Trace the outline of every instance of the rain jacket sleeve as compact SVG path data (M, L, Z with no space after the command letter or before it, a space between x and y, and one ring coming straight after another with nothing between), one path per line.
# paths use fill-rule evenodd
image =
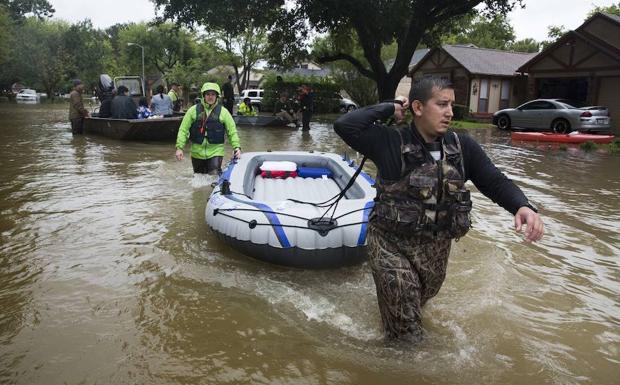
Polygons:
M228 110L222 107L220 115L220 121L225 125L229 143L234 148L240 148L240 142L236 128L236 125L232 116ZM222 146L222 150L224 145L219 145Z
M187 142L189 138L189 134L191 125L193 124L196 119L196 106L194 105L188 109L183 118L177 134L176 147L178 149L183 149Z

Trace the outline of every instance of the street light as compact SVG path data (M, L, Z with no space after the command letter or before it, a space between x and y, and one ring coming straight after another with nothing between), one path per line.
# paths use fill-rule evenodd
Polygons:
M145 82L145 74L144 69L145 71L144 60L144 47L141 45L136 43L130 42L126 44L128 45L126 46L137 46L141 48L142 69L142 87L143 95L146 95Z

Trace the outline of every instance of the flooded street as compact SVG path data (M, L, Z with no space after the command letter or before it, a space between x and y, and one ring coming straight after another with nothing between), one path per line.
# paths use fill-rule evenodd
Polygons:
M619 384L620 363L620 156L571 148L566 151L533 145L510 145L509 134L491 128L471 131L493 160L541 209L547 232L540 244L527 244L513 231L512 216L475 191L472 231L452 247L447 279L439 294L423 310L427 339L419 346L384 346L374 285L368 264L329 271L300 271L268 265L236 253L216 239L204 222L204 209L211 190L210 179L193 177L189 156L181 163L174 159L174 143L132 143L91 136L71 137L65 104L21 105L0 103L0 384L541 384ZM243 151L282 150L314 150L354 154L337 136L328 122L313 122L310 134L288 129L238 128Z

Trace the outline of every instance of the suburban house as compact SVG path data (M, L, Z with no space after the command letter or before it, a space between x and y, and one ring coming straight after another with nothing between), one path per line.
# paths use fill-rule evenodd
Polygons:
M528 74L527 99L542 98L562 98L571 99L591 105L603 105L608 107L614 126L618 128L620 121L620 34L620 17L608 14L596 13L575 30L567 33L533 58L519 67L519 72Z
M312 77L310 76L321 77L331 77L331 71L327 68L323 68L317 64L313 62L303 62L286 71L281 73L281 75L298 75L306 77Z
M488 118L497 110L520 104L527 99L527 75L516 73L520 67L534 57L537 53L525 53L479 48L472 45L443 45L442 47L429 50L411 69L409 77L414 81L419 78L426 77L437 77L449 79L454 84L456 104L467 106L474 117Z
M229 75L233 75L233 83L236 89L238 83L235 76L234 68L230 65L219 65L212 68L207 71L207 74L223 79L224 79ZM257 88L259 87L263 79L264 75L264 71L259 69L251 69L249 73L248 89ZM243 73L244 68L240 67L238 70L240 75Z

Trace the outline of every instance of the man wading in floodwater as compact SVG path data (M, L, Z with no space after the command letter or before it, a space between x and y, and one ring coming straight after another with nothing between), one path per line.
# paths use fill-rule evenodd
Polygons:
M447 129L453 116L454 89L448 81L436 78L423 78L412 86L409 98L399 97L395 101L367 107L343 115L334 124L335 130L347 144L373 161L377 167L377 196L374 209L369 219L368 234L368 251L386 340L400 340L419 341L423 335L421 323L421 307L438 292L445 278L451 240L463 237L469 229L471 204L469 191L463 185L470 179L483 194L514 215L515 230L519 233L526 224L525 237L527 241L538 241L545 231L542 220L521 190L496 168L478 144L468 134L457 134ZM397 122L401 122L408 107L414 113L410 128L389 127L375 123L393 116Z

